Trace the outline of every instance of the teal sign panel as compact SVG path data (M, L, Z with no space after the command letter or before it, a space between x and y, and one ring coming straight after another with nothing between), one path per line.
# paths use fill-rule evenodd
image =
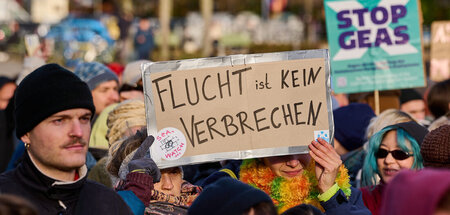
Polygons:
M327 31L330 54L333 90L337 93L349 93L418 87L425 86L422 56L421 39L421 33L419 23L419 16L417 0L324 0L325 7Z

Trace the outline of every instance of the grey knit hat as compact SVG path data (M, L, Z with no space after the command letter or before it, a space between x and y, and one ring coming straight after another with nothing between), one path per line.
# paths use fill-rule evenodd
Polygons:
M88 86L91 91L95 89L101 83L113 80L117 82L118 84L118 78L116 74L112 72L109 68L102 64L98 62L85 62L78 64L74 72L80 79L87 83Z

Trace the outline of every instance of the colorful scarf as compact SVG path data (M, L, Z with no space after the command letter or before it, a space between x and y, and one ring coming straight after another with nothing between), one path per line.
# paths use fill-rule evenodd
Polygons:
M199 186L193 185L186 181L184 181L181 186L181 195L179 196L169 195L155 189L152 190L151 197L151 201L156 202L165 202L180 206L186 206L186 207L190 206L198 195L202 192L202 188Z
M151 201L148 207L145 208L144 215L172 215L187 214L187 209L193 202L198 195L202 192L202 188L199 186L193 185L186 181L184 181L181 186L181 195L179 196L169 195L155 189L152 190L151 197Z
M318 187L314 169L315 162L313 161L309 164L307 168L303 170L302 174L291 179L286 179L286 178L274 175L270 168L265 165L257 159L249 159L243 161L240 171L240 180L245 183L262 190L270 196L278 210L279 214L293 207L302 204L310 204L318 208L322 211L325 211L320 204L318 197L320 193ZM335 181L343 192L349 197L351 193L349 181L349 176L345 167L342 164Z

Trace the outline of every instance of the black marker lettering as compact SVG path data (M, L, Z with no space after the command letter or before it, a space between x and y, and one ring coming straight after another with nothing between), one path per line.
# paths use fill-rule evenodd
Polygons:
M152 83L154 83L156 87L159 99L160 100L161 110L163 113L165 110L164 105L161 94L162 93L168 90L166 89L160 90L159 85L159 81L163 80L167 78L171 77L170 73L169 75L166 75L153 80Z
M224 137L226 136L214 128L213 127L216 123L217 122L215 118L213 117L209 117L211 118L208 118L206 122L207 126L210 136L211 140L215 139L214 138L212 134L212 130L213 131L223 137ZM212 123L209 121L213 121Z

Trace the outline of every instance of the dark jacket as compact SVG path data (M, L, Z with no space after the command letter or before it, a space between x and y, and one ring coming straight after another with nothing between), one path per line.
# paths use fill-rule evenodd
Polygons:
M362 214L370 215L371 213L364 204L362 200L362 196L361 191L355 188L351 187L351 196L347 199L343 191L339 190L332 198L325 202L321 202L321 206L325 209L325 214L328 215L336 214L337 215L341 214L354 215L364 215Z
M356 186L360 184L360 179L357 179L358 172L362 169L364 161L366 154L365 150L363 148L359 148L359 149L354 150L345 154L341 157L343 163L348 170L348 173L350 177L350 184L354 187L358 187Z
M220 179L224 177L231 177L239 180L240 165L241 167L242 161L240 160L228 160L226 164L223 168L207 177L207 178L203 180L202 184L199 185L204 188Z
M29 157L27 152L22 162L16 169L0 175L0 194L13 194L24 198L34 204L40 215L49 214L109 214L132 214L131 211L119 195L112 190L92 181L86 179L86 174L81 174L80 178L73 182L61 182L46 176L37 169Z
M9 126L7 114L5 110L0 110L0 172L2 172L7 169L6 168L11 157L14 151L14 136L12 131L8 128Z

